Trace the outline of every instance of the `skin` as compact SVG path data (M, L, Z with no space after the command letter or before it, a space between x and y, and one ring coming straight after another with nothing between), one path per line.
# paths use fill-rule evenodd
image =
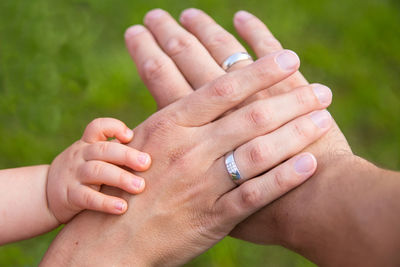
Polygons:
M304 150L315 153L319 163L318 170L311 180L256 213L241 223L232 231L231 235L249 241L262 244L281 244L301 254L320 265L331 266L375 266L379 265L396 266L400 264L400 257L398 253L400 245L399 215L400 205L398 199L400 188L400 173L383 170L354 155L338 127L335 124L325 136ZM127 46L138 68L140 75L149 88L160 107L164 106L184 95L189 94L187 86L178 87L173 82L184 80L196 87L220 76L225 72L219 67L226 58L234 53L245 50L235 38L214 22L209 16L198 10L192 9L183 12L180 20L183 26L179 26L166 12L159 10L150 11L145 20L146 29L134 27L133 33L128 31L126 36ZM235 28L259 58L283 49L262 22L249 13L241 11L236 14L234 20ZM267 98L290 91L299 86L308 84L300 73L297 72L285 80L247 99L245 105L257 99ZM237 70L251 63L251 61L236 63L229 71ZM142 42L138 37L146 39Z
M291 157L328 131L332 121L328 112L323 110L330 104L331 92L325 87L319 91L312 85L297 88L289 93L254 102L227 114L225 113L267 86L272 86L296 72L299 66L299 58L291 51L281 51L269 55L246 67L224 75L200 88L154 114L135 129L135 139L129 145L151 154L153 159L152 167L142 175L146 180L146 191L134 197L115 189L104 188L104 192L123 197L128 201L130 208L124 215L116 217L87 211L80 214L65 227L50 247L42 262L42 266L68 266L72 265L115 266L173 266L182 264L205 251L227 235L237 224L256 211L305 181L316 170L316 162L310 152ZM246 180L239 186L230 179L224 163L224 155L236 148L244 153L235 155L236 163L253 162L252 166L241 170ZM271 144L270 163L254 160L260 147L257 139L267 141ZM317 92L322 92L330 101L321 101ZM283 145L283 149L272 150ZM292 107L282 110L282 106Z
M133 133L124 123L115 119L105 118L95 120L88 125L82 138L64 151L54 160L52 164L1 170L0 175L0 193L1 197L0 210L2 217L0 224L0 245L3 244L33 237L49 231L68 221L78 213L85 209L89 209L114 214L123 214L127 208L126 200L98 192L102 183L118 187L132 194L143 192L145 180L117 166L125 166L138 171L144 171L150 167L150 156L122 144L132 141ZM140 154L148 159L144 163L139 160ZM110 137L116 137L115 142L105 142Z

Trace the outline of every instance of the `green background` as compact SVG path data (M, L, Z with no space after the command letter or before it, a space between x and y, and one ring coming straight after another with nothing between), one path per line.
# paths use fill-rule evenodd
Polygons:
M140 80L124 46L123 37L124 30L130 25L140 23L145 13L152 8L160 7L169 11L176 17L186 7L198 7L209 13L222 25L233 33L232 16L237 10L245 9L262 18L286 47L297 51L302 61L302 71L310 82L320 82L332 88L335 99L330 110L352 146L355 153L387 168L400 169L400 2L395 0L345 0L327 1L319 0L219 1L213 0L197 1L189 0L185 1L61 0L0 0L0 168L6 168L37 164L50 163L55 156L80 137L86 124L96 117L108 116L119 118L132 127L138 124L155 111L155 104ZM231 239L227 239L193 262L188 266L313 266L306 259L279 247L262 247ZM52 233L27 241L0 247L0 266L36 266L56 232Z

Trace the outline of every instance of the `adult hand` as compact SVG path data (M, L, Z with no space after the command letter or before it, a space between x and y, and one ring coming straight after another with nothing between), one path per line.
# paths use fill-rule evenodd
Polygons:
M316 162L310 153L301 154L274 168L278 164L317 139L329 129L332 119L327 111L313 111L326 108L330 103L331 92L325 87L305 86L291 92L252 103L220 119L223 114L266 86L270 86L287 77L297 70L299 65L298 57L291 51L280 51L263 58L251 65L221 77L156 113L135 129L135 137L132 146L152 155L153 163L149 171L142 173L147 185L144 193L133 197L119 191L105 190L127 199L130 208L125 215L114 217L88 212L83 213L66 226L53 244L42 264L61 265L74 262L83 265L179 265L200 254L227 235L240 221L304 181L316 170ZM224 154L236 149L235 157L245 181L238 187L229 177L224 162ZM269 157L268 163L253 160L254 151L259 151L261 142L266 142L278 148Z
M379 169L354 155L338 127L334 125L327 134L306 149L314 153L318 159L318 172L307 183L267 206L237 226L231 234L242 239L264 244L281 244L298 252L320 264L361 264L377 262L385 257L392 261L399 245L395 245L393 237L389 238L385 229L392 229L396 227L398 219L388 216L390 209L399 210L399 206L394 207L396 191L394 186L398 181L393 173L384 176L387 172ZM225 73L220 66L225 59L236 52L246 51L238 41L203 12L195 9L190 9L183 12L181 18L182 28L163 10L153 10L146 16L145 23L147 28L136 26L128 30L126 36L127 47L138 68L139 73L161 108L185 95L192 93L191 86L198 88L203 84L217 78ZM280 43L275 39L265 25L254 16L246 12L238 12L234 20L235 26L239 34L260 57L282 50ZM247 99L242 105L250 103L257 99L269 98L308 84L300 73L296 72L288 78L265 90ZM367 220L372 217L367 213L369 200L381 199L384 195L386 208L381 205L375 205L372 209L372 214L384 209L386 218L372 235L370 230L380 224L375 220ZM275 146L265 143L253 159L264 165L269 161L269 153L262 153ZM229 71L240 69L252 62L244 61L234 65ZM370 245L378 243L383 245L378 249ZM377 181L383 176L385 177L385 183ZM348 235L354 236L349 240Z

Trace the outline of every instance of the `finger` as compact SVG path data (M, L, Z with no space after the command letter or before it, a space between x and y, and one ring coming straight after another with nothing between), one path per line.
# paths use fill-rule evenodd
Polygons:
M142 152L130 147L125 145L112 142L97 142L88 146L84 149L83 154L84 159L88 161L93 160L105 161L114 164L128 167L136 171L145 171L150 167L151 163L151 158L149 154Z
M191 8L182 12L180 21L185 28L194 35L196 36L213 57L219 66L230 56L238 52L245 52L246 50L235 37L215 22L212 18L202 11L198 9ZM239 68L243 67L252 63L251 59L237 63L230 67L228 71L232 71Z
M89 124L86 128L82 137L82 141L90 143L101 141L105 141L109 138L114 138L118 139L122 143L127 143L131 141L133 137L133 131L126 126L123 122L116 119L110 118L98 118L89 123Z
M258 57L262 57L269 54L274 53L283 49L281 44L273 35L267 27L263 22L253 15L245 11L240 11L235 14L234 19L234 25L238 33L243 39L252 49ZM281 93L286 92L291 89L308 84L306 80L300 72L296 72L296 73L289 77L273 88L270 88L266 93L271 95L275 95Z
M138 73L154 98L157 103L159 109L164 107L190 93L193 91L172 60L163 52L150 32L144 27L140 25L136 25L127 29L125 33L125 40L127 48L131 56L137 67Z
M233 227L240 222L261 208L298 186L310 177L315 172L317 165L315 157L309 153L303 153L278 166L267 173L256 178L249 180L233 190L222 196L216 203L216 214L219 214L217 223L221 225Z
M256 137L273 131L290 121L302 115L312 111L325 108L330 105L332 98L331 90L327 87L316 84L312 86L301 87L291 92L257 101L242 108L202 128L206 132L202 135L208 136L213 135L213 141L219 144L217 153L225 153L234 149L240 145ZM215 151L215 147L211 147Z
M167 114L173 117L175 121L178 125L195 126L199 126L212 121L250 96L256 93L266 87L269 87L287 77L297 70L300 64L299 59L295 53L291 51L284 51L267 56L246 67L224 75L213 82L203 87L176 103L179 108L171 107ZM177 113L176 110L183 111Z
M184 29L166 12L160 9L155 9L146 14L145 20L145 24L150 30L165 53L170 56L192 87L197 88L217 78L225 73L219 66L200 42L191 34Z
M110 186L117 187L128 192L132 194L136 194L140 193L144 190L145 184L144 179L133 174L119 167L105 162L92 160L93 161L88 161L79 168L79 177L80 181L84 184L91 185L100 185L105 184Z
M240 184L272 168L278 164L288 159L300 151L320 138L323 134L327 133L331 126L333 121L331 116L328 111L324 110L314 112L298 118L270 133L256 138L243 145L238 147L234 152L234 157L237 167L240 171L241 179L234 181ZM227 189L235 187L235 183L232 182L230 176L227 171L225 163L225 157L221 157L212 168L212 173L221 173L221 177L226 177L226 181L221 189L225 191L219 193L226 192Z
M103 212L111 214L115 214L117 215L125 213L127 209L127 202L123 199L112 196L106 195L90 188L85 186L81 186L79 190L71 191L69 201L73 204L82 209L86 209L91 210Z
M239 34L250 46L254 51L258 57L262 57L268 54L276 52L282 50L283 48L279 41L274 37L265 24L253 15L245 11L240 11L235 14L234 19L234 25L236 29Z

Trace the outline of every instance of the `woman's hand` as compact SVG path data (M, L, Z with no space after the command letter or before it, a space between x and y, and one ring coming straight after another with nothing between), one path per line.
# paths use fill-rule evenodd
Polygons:
M61 264L66 261L82 264L123 265L129 264L144 265L179 265L200 254L227 235L240 221L303 182L315 172L316 162L311 153L304 153L294 157L274 168L276 164L286 160L327 132L331 124L331 117L327 111L322 110L330 104L331 93L328 88L321 86L304 86L290 92L251 103L221 118L223 114L266 87L271 86L293 74L299 67L299 58L292 51L280 51L269 55L246 67L226 74L156 113L135 129L136 134L132 146L153 156L153 164L149 171L141 174L146 180L146 189L142 194L132 197L120 191L114 192L109 187L105 192L126 197L130 208L125 215L113 217L90 213L84 213L65 227L44 259L44 263ZM238 186L231 180L226 169L224 157L229 151L236 151L234 155L245 182Z

